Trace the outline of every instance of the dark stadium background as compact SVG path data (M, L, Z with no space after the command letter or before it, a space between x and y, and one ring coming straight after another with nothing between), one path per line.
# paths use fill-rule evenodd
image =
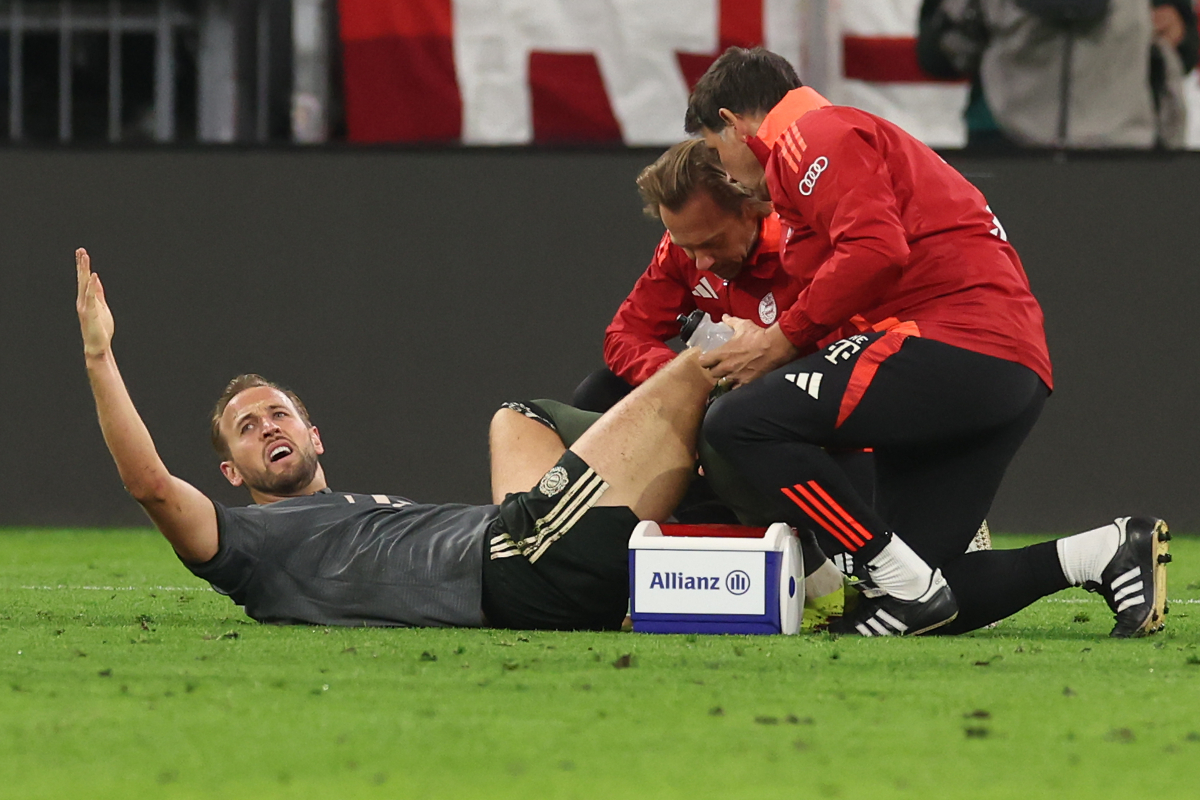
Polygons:
M145 522L136 504L124 494L100 435L84 373L74 310L73 247L89 247L116 316L115 354L168 467L219 500L241 504L244 496L224 485L207 442L207 413L226 380L241 371L259 371L296 389L306 400L327 446L326 470L334 487L435 501L487 501L486 427L498 402L511 398L568 397L576 382L601 363L602 329L651 254L661 228L640 214L633 178L658 150L357 149L337 146L313 150L97 149L11 148L0 152L0 525L125 525ZM995 530L1037 532L1080 529L1128 512L1160 514L1183 532L1200 529L1200 502L1196 489L1198 349L1193 317L1200 300L1200 154L985 158L946 157L984 191L1020 253L1045 311L1057 388L1029 442L1017 456L989 518Z

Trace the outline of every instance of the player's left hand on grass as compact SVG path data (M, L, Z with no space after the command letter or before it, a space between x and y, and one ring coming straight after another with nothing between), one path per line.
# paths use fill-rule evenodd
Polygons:
M113 316L107 304L99 276L90 270L90 257L84 248L78 248L75 253L77 274L77 312L79 316L84 345L85 356L93 357L102 355L109 350L114 330Z
M701 356L701 365L709 369L714 376L734 385L749 383L774 369L795 359L800 352L786 339L777 324L765 329L747 320L725 315L721 320L734 329L734 336L729 342Z

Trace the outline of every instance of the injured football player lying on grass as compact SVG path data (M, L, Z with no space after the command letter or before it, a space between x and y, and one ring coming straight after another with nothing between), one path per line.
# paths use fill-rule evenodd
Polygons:
M699 351L686 351L608 412L598 417L549 401L507 403L494 415L490 430L492 505L420 504L399 496L336 491L328 484L320 460L325 445L298 395L256 375L240 375L228 384L212 414L212 442L220 457L220 470L231 485L246 488L255 504L235 509L221 505L168 471L130 398L113 356L114 319L87 253L76 251L77 303L87 369L102 432L125 486L188 568L261 622L361 626L443 626L613 630L621 627L629 605L628 540L638 520L666 521L694 473L697 434L715 378L699 364ZM1081 585L1101 592L1119 617L1113 636L1139 635L1160 628L1165 597L1166 527L1160 520L1138 518L1023 550L970 554L978 559L1009 554L983 589L1009 594L1003 606L1011 613L1058 589ZM1057 549L1050 567L1046 548ZM978 626L994 621L978 614Z

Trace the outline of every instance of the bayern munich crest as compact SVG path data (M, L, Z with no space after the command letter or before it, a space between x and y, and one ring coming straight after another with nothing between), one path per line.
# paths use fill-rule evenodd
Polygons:
M548 497L553 497L562 491L568 484L570 479L566 470L560 466L555 466L544 475L538 485L538 490L544 495Z
M777 315L777 305L773 293L768 292L761 300L758 309L760 320L766 325L770 325L775 322Z

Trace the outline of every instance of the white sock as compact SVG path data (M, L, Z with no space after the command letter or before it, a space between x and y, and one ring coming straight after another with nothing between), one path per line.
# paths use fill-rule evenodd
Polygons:
M929 589L934 573L928 564L897 536L893 535L882 551L867 563L870 579L887 594L901 600L917 600Z
M832 594L842 589L844 577L831 561L826 559L823 564L805 578L805 591L806 599L812 600Z
M1115 522L1108 525L1057 540L1056 545L1061 568L1065 576L1072 585L1079 586L1088 581L1101 582L1101 573L1114 556L1123 539L1123 528Z

